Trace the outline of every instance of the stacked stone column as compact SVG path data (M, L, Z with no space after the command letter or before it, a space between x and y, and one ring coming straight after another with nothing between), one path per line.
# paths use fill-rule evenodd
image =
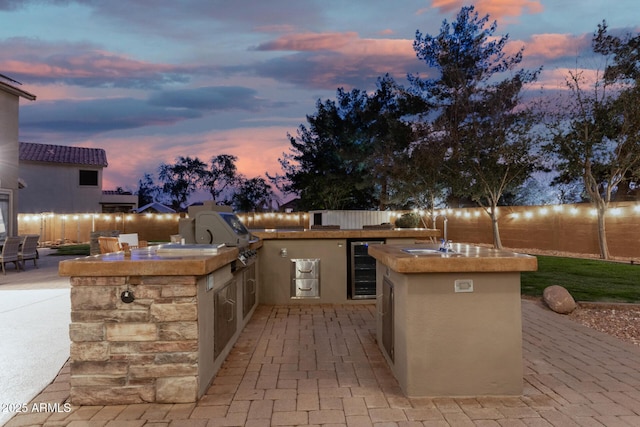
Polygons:
M77 405L131 404L148 402L167 403L196 402L198 395L198 339L197 276L114 276L110 277L71 277L71 323L70 328L71 350L70 362L71 376L71 403ZM134 301L129 303L123 302L122 293L127 290L133 293Z

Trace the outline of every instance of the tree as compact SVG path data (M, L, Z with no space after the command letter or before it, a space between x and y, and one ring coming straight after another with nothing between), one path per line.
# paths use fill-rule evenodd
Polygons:
M264 178L260 177L248 179L240 179L240 184L233 196L233 203L236 210L242 212L249 212L262 211L265 206L269 207L273 194L271 187Z
M220 196L238 181L236 164L234 163L238 160L236 156L226 154L222 154L217 156L212 157L210 167L205 176L203 186L208 189L213 201L224 204L230 204L230 200L219 200Z
M160 189L154 184L152 176L148 173L145 173L142 179L138 180L138 189L137 193L138 197L138 206L141 207L154 202L156 198L160 191Z
M444 22L437 36L424 35L417 31L414 46L418 58L440 73L436 78L423 79L416 75L408 76L414 91L422 96L426 105L431 106L428 116L422 115L421 119L429 122L429 135L424 140L439 150L446 147L446 156L440 168L447 175L445 179L450 186L450 195L470 199L484 208L491 218L495 248L502 248L499 231L497 206L505 192L513 191L525 182L536 168L539 160L533 152L535 140L530 135L536 118L522 107L521 92L526 85L536 80L539 71L514 70L523 58L523 48L511 56L503 52L509 36L496 37L497 23L489 24L489 15L480 18L472 5L461 9L453 23ZM508 73L510 77L499 80L501 76Z
M440 138L430 138L431 134L425 130L416 129L417 140L409 147L397 155L391 175L393 179L390 186L392 190L392 201L395 201L395 205L401 208L417 208L426 210L433 219L435 215L435 210L444 206L448 188L442 169L446 157L447 147Z
M377 80L377 87L375 92L369 97L361 112L363 119L359 120L363 137L371 147L371 153L365 160L379 196L379 211L391 206L406 205L406 200L400 199L399 195L403 194L404 187L412 184L406 178L406 162L399 161L410 147L416 137L412 124L407 118L411 113L412 102L415 98L409 94L387 74Z
M207 175L206 164L197 158L185 157L180 156L176 159L176 163L172 165L168 164L161 164L159 168L159 179L163 182L162 189L163 193L169 197L171 207L175 210L179 211L186 207L186 203L190 195L201 186L206 175Z
M558 156L557 167L561 172L555 182L566 183L581 177L589 199L596 209L600 254L602 259L610 258L606 237L606 213L613 196L621 183L638 176L640 168L640 93L638 72L640 36L632 37L628 35L624 40L607 34L607 26L604 21L598 28L592 39L593 50L613 62L602 72L597 73L595 84L590 85L583 71L577 70L569 73L566 83L570 95L568 105L563 106L555 126L553 140L545 148Z
M279 160L285 176L268 177L274 182L279 182L279 189L286 194L296 194L300 196L299 208L304 209L364 209L378 206L378 197L367 160L373 151L365 134L364 117L363 112L368 100L366 92L354 89L350 93L338 88L336 101L327 100L323 103L319 99L316 104L317 112L313 115L307 115L308 126L300 125L297 131L297 136L288 135L291 146L289 153L285 153Z

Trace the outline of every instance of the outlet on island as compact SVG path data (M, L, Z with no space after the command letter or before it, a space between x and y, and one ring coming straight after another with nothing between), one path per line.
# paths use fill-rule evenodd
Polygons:
M473 292L473 280L471 279L459 279L454 281L454 290L456 293L463 292Z

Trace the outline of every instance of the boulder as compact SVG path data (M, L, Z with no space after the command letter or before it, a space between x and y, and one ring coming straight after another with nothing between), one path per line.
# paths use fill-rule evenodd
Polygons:
M570 314L576 307L576 302L569 292L564 287L557 285L553 285L544 289L543 294L543 299L547 306L553 311L562 314Z

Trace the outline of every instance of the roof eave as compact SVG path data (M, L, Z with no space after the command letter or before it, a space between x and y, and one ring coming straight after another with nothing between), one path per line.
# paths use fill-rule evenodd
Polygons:
M25 98L26 99L32 101L36 100L36 95L34 95L28 92L15 87L4 82L0 81L0 89L4 91L19 97Z

